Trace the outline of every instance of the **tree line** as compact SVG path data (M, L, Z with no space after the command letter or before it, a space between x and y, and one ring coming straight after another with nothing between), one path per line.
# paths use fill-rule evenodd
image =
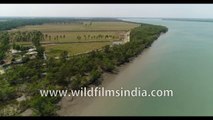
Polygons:
M15 28L27 25L40 25L46 23L71 23L69 22L74 23L79 23L79 21L75 19L71 18L5 18L5 21L1 22L0 23L0 31L6 30L10 30Z
M52 38L54 40L58 40L60 38L61 39L66 37L66 35L57 35L52 37L51 35L45 34L45 38L46 40L50 40L51 42Z
M27 25L39 25L47 23L57 23L55 24L59 23L60 24L65 23L63 24L68 23L72 23L83 24L83 22L90 22L89 26L90 25L93 23L91 21L95 22L96 21L122 21L120 20L119 20L111 18L94 18L86 19L88 18L84 19L78 18L79 19L75 18L53 18L55 17L47 18L10 18L4 17L6 18L0 18L0 20L5 20L0 22L0 31L9 30L19 27Z
M79 40L83 39L84 37L84 40L93 39L114 39L119 38L113 35L107 35L109 34L105 35L100 34L96 35L92 35L88 34L90 35L81 35L83 36L78 35L76 38Z
M0 32L0 61L1 61L5 58L6 54L6 53L9 49L10 48L9 41L9 36L7 32Z
M88 34L90 35L79 35L75 38L78 40L82 40L82 39L86 40L91 39L117 39L120 37L113 35L107 35L109 34L105 35L100 34L96 35L92 35ZM51 40L49 41L53 40L57 40L66 38L66 35L57 35L51 36L53 35L44 34L44 38L47 40Z
M12 32L8 33L11 35L9 35L11 43L12 42L30 42L38 40L42 41L43 39L44 41L44 36L42 32L35 30L33 31L22 31L24 32L20 31Z

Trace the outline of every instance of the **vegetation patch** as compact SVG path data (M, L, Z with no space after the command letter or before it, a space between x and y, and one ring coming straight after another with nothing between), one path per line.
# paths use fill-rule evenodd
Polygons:
M46 46L46 52L62 52L58 55L59 59L54 59L56 58L50 56L45 59L44 54L43 54L45 50L42 45L41 42L44 36L37 31L32 32L33 34L30 38L35 48L27 49L30 56L32 52L37 53L36 57L33 59L26 59L23 63L19 64L13 64L9 66L4 74L0 75L0 100L3 107L9 105L8 101L13 101L20 97L24 94L29 99L25 100L29 104L25 104L18 102L19 106L17 109L16 115L28 109L33 109L33 115L39 116L43 116L56 115L56 110L60 108L57 105L61 97L41 97L39 91L43 89L57 90L64 89L79 89L96 83L102 77L102 73L107 72L114 73L119 65L129 62L132 58L140 54L145 48L150 47L153 42L159 37L161 33L165 33L168 29L166 27L147 24L141 24L140 26L135 28L131 30L130 37L130 41L124 44L114 45L109 45L96 43L82 44L77 43L76 45L71 44L71 47L69 44L61 45ZM2 59L5 59L5 54L8 54L9 49L11 46L9 43L11 37L9 33L5 32L0 34L0 44L3 51ZM84 54L70 56L69 53L75 54L74 49L80 49L76 51L85 51L91 49L92 51L87 52ZM22 55L26 55L25 49L20 49L21 51L25 51ZM101 48L103 49L97 50L92 48L97 48L97 46Z

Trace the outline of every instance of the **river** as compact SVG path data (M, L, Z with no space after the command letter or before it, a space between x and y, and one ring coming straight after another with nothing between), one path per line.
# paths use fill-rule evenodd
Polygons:
M151 47L145 50L141 55L136 58L127 66L117 74L115 78L110 84L106 86L106 89L120 89L120 87L127 89L131 89L135 87L140 87L147 90L158 89L164 90L165 89L170 89L174 91L173 97L99 97L83 110L80 115L128 116L204 116L213 115L213 63L213 23L203 22L170 21L157 19L126 19L126 20L143 23L148 23L167 26L170 30L153 43Z

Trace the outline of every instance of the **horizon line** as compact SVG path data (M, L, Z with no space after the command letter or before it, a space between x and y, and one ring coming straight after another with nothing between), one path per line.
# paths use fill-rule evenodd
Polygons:
M16 17L21 18L146 18L161 19L167 18L171 19L170 18L174 19L178 19L182 18L187 19L213 19L213 18L204 18L200 17L202 18L196 17L127 17L129 16L120 17L104 16L89 16L91 17L85 16L0 16L0 18L18 18Z

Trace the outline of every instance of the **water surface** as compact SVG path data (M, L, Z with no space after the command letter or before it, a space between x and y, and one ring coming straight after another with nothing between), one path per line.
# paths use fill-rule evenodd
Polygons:
M114 81L109 84L106 88L109 89L118 89L121 87L132 89L134 87L140 87L147 90L156 89L171 89L175 92L173 97L124 97L120 98L110 97L102 97L98 98L81 113L81 115L104 115L127 116L131 115L138 116L186 116L184 115L191 116L213 115L213 43L213 23L202 22L169 21L157 19L128 19L128 20L137 22L164 25L168 27L169 31L154 42L150 48L146 50L123 70L118 74Z

